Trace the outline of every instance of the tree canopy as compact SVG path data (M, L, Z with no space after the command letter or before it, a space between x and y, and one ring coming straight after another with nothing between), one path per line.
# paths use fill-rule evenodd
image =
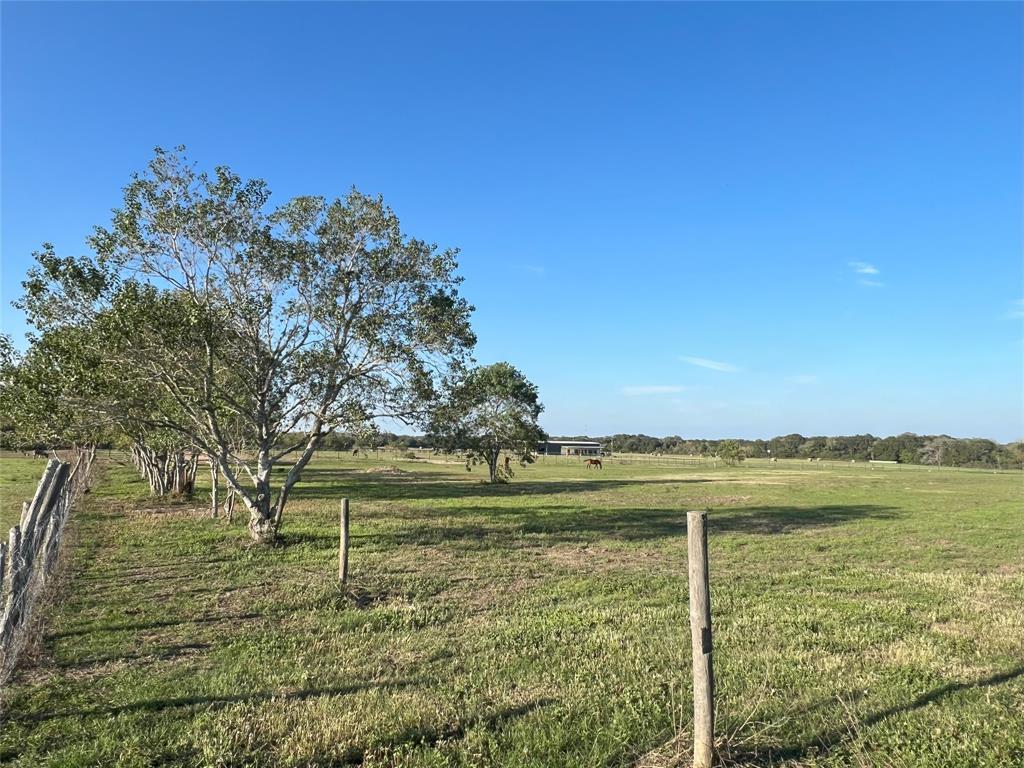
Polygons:
M458 294L457 253L408 236L382 199L351 190L344 198L298 197L270 209L270 190L262 180L244 180L222 165L209 173L197 169L178 147L173 153L158 149L146 172L132 176L109 226L97 228L89 240L93 253L82 257L59 256L51 246L43 246L26 281L22 306L42 338L78 334L83 346L70 360L101 359L104 382L131 382L127 390L101 386L96 396L114 422L137 421L136 440L153 430L173 433L211 459L250 512L250 534L260 542L275 538L289 493L324 436L338 429L358 431L382 415L421 423L443 377L461 370L475 341L468 319L473 308ZM283 480L274 480L271 470L284 461L289 469Z
M745 457L744 450L740 444L734 440L724 440L718 443L716 455L730 465L735 465L743 461Z
M546 438L537 421L543 408L539 401L537 388L518 370L506 362L475 368L451 388L449 397L433 414L430 439L437 448L465 451L468 466L475 461L487 465L489 481L493 483L509 480L512 475L511 456L521 464L532 462L538 443ZM511 458L503 464L499 462L502 452Z

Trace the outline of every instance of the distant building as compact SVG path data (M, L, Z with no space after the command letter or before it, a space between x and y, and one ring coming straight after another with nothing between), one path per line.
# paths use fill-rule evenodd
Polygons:
M537 450L538 454L545 455L586 456L599 456L603 453L601 444L594 441L553 440L539 443Z

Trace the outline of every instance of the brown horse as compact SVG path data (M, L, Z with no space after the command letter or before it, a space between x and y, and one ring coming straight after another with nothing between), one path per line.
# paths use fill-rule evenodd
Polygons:
M601 469L603 468L601 460L593 458L586 460L586 465L588 469L594 468Z

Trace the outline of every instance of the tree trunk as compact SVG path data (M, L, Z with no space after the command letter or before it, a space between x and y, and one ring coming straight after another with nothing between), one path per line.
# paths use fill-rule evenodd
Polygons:
M193 451L190 458L184 467L185 475L185 479L183 485L183 494L191 498L195 490L195 484L199 460L199 452Z
M216 461L213 456L209 456L210 471L211 479L211 515L215 520L219 515L219 473Z
M171 495L177 494L178 490L178 478L176 456L175 452L169 452L163 463L163 469L166 480L166 491Z
M280 490L274 513L275 531L280 527L284 509L293 486L300 480L302 471L311 459L319 442L319 438L314 438L309 441L302 454L290 470Z
M242 497L250 513L249 529L250 535L254 541L265 544L273 542L277 536L276 511L273 507L271 501L270 479L272 468L269 458L269 448L262 447L257 458L257 471L255 487L255 492L253 498Z
M83 457L84 464L82 477L84 483L83 488L86 493L91 492L92 468L96 456L97 446L93 442L88 448Z
M233 523L233 519L236 494L228 487L227 492L226 508L227 522L229 525Z
M158 453L138 440L133 444L132 451L133 460L139 473L148 482L152 495L161 496L167 492L171 479L171 471L169 459L166 453Z
M276 539L277 533L274 510L272 508L268 480L258 478L256 486L256 497L252 502L246 501L250 513L249 530L251 538L258 543L271 543Z
M277 537L277 533L274 523L274 517L269 504L265 500L260 500L250 510L249 532L253 541L262 544L273 543Z
M498 468L499 452L493 452L488 454L487 459L489 474L489 483L494 484L499 482L498 473Z
M226 483L231 492L240 498L250 513L249 532L253 540L259 543L271 543L277 539L283 513L291 488L299 481L302 471L312 457L323 436L317 430L308 440L302 454L289 471L278 493L276 501L272 503L271 484L271 475L275 460L270 445L265 443L258 448L255 487L251 493L243 488L236 473L230 466L226 451L218 456L218 462Z

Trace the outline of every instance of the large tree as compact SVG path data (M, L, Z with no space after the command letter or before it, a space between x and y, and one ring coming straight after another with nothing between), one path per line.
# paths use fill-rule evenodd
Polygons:
M274 209L269 207L270 193L264 181L244 180L223 166L209 174L196 169L179 148L173 152L158 150L147 171L133 176L109 227L97 228L89 241L93 254L77 258L59 256L47 245L37 256L38 265L28 277L23 305L38 330L89 326L111 373L128 379L136 390L160 393L132 411L152 429L174 430L211 458L250 513L249 532L257 542L276 538L288 497L323 437L337 429L360 430L378 416L420 420L440 378L461 368L475 340L469 325L470 306L458 293L456 253L404 235L395 214L381 200L352 190L345 198L297 197ZM280 463L288 468L282 480L272 474Z
M502 362L473 369L459 382L451 387L446 401L435 409L431 425L431 437L434 445L443 449L464 451L468 462L482 461L488 468L489 482L496 483L510 478L510 466L499 461L503 452L523 464L532 462L538 443L547 437L536 421L544 408L539 401L537 388L520 372L508 363Z

